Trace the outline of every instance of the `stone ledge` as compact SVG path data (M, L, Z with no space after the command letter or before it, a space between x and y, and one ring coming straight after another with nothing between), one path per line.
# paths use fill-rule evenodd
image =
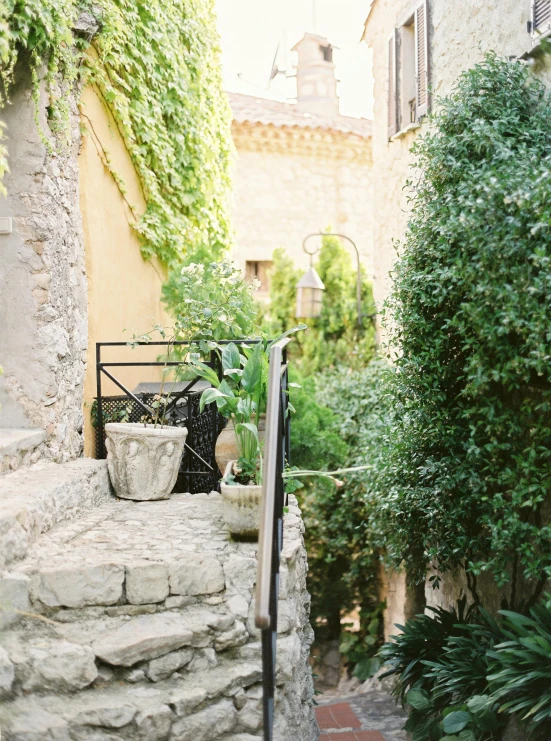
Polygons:
M17 455L18 453L31 451L43 442L46 438L46 434L44 430L39 428L33 429L5 428L0 428L0 457Z
M40 462L33 466L0 476L0 568L25 557L31 544L41 535L60 522L73 520L88 509L97 505L111 497L106 462L89 459L78 459L65 464L45 463Z

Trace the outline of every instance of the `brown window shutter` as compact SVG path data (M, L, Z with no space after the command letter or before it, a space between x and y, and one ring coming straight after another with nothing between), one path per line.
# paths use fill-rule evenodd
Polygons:
M547 33L551 28L551 0L532 0L532 30L537 34Z
M428 0L424 0L415 11L415 52L416 68L415 70L417 98L416 115L417 119L427 114L429 107L429 48L428 37L429 33L428 14Z
M395 28L389 40L389 62L388 66L389 72L388 103L388 136L391 137L398 132L398 111L397 88L397 31Z

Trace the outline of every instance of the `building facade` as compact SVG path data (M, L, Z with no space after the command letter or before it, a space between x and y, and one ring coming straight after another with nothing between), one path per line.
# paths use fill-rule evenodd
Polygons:
M232 93L230 99L233 115L232 133L237 153L234 175L234 193L233 216L236 238L233 256L249 277L256 275L261 281L261 293L267 294L272 256L276 248L284 248L298 266L308 267L309 259L302 249L303 239L309 234L328 229L343 233L355 241L370 275L373 267L371 145L371 121L340 116L331 44L322 37L307 33L295 48L298 56L297 77L297 103L286 103Z
M530 52L539 37L548 31L547 25L551 16L551 3L527 0L470 0L466 4L448 0L374 0L365 24L364 39L373 52L374 107L375 113L372 130L373 178L377 185L373 194L374 224L374 285L376 301L380 304L387 295L391 284L390 273L396 257L396 246L404 234L408 219L408 204L405 184L411 173L411 147L416 137L427 129L426 115L436 103L438 97L448 94L460 73L477 63L490 50L507 57L520 57ZM537 8L537 18L532 18L532 7Z

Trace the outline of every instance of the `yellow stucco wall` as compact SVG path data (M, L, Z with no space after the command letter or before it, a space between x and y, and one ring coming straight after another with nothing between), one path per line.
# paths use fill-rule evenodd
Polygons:
M145 201L134 167L113 119L96 89L88 86L81 96L81 114L84 132L79 160L79 183L88 286L88 337L87 366L84 389L84 415L85 455L94 456L94 433L90 419L90 406L96 394L95 354L97 341L128 341L133 333L143 333L157 323L170 326L170 320L161 306L161 286L166 274L162 265L156 261L147 262L141 256L138 238L130 223L145 210ZM104 351L103 361L155 360L156 352L154 348L133 349L124 347ZM158 370L145 368L111 370L131 390L141 381L158 380ZM124 197L106 165L106 157L110 159L111 167L124 183L126 192ZM104 393L120 394L114 383L105 378Z

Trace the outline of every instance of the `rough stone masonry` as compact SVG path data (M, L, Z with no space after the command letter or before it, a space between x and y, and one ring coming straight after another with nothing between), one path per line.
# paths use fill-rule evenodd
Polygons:
M254 625L254 591L256 572L256 544L232 542L224 525L219 494L173 495L170 500L138 503L114 499L109 492L103 462L89 461L87 509L80 508L73 518L66 514L47 531L38 534L32 499L5 524L8 535L14 524L34 520L34 534L23 551L13 554L0 580L0 600L5 627L0 642L1 737L10 741L210 741L262 741L262 701L260 636ZM313 711L313 686L307 659L313 634L308 621L309 601L305 583L307 567L302 537L303 526L296 500L292 498L285 519L280 593L275 736L278 741L313 741L319 737ZM75 504L66 481L51 510L60 515ZM19 489L26 472L18 471L3 478L17 477ZM42 523L49 509L41 502Z

